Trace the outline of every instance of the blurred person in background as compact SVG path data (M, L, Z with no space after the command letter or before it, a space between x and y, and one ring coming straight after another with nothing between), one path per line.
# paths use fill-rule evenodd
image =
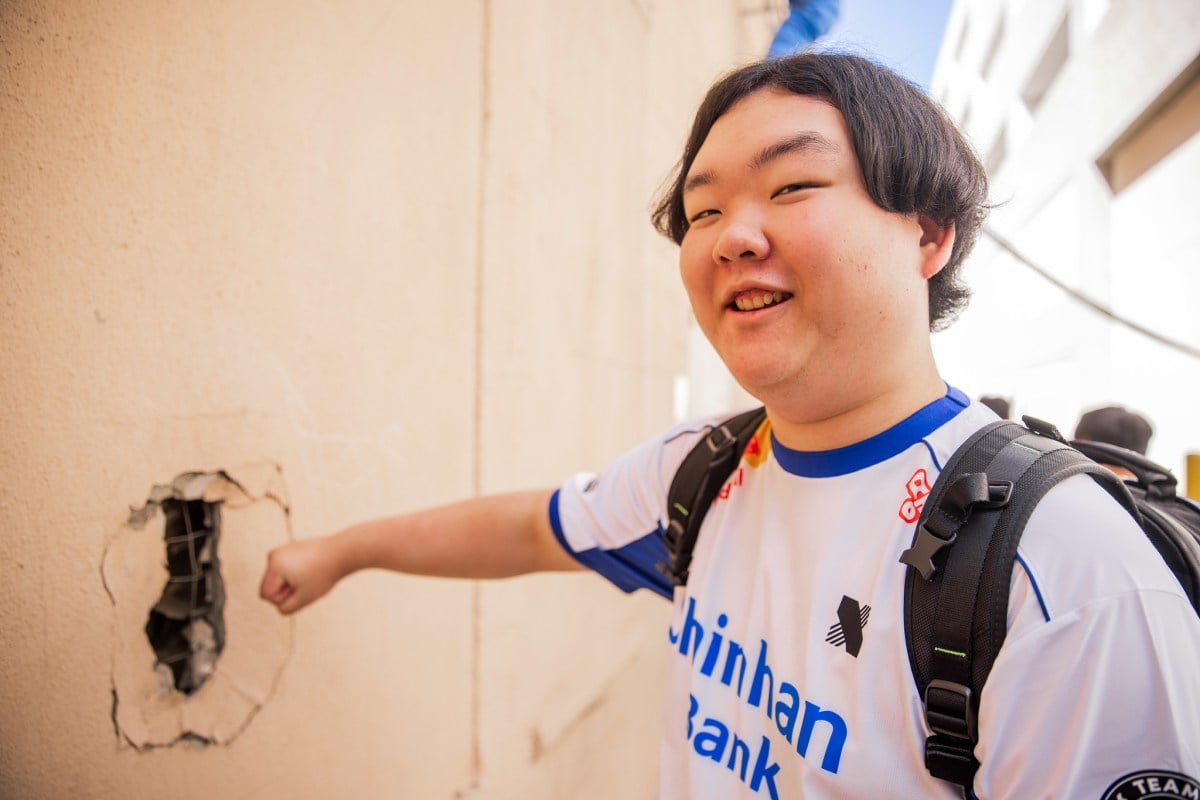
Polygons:
M1011 404L1010 400L1002 396L994 395L986 395L979 398L980 403L989 408L994 412L1002 419L1009 419L1011 412Z
M1090 410L1082 414L1077 422L1074 434L1075 439L1110 443L1127 449L1145 455L1154 431L1148 419L1142 415L1118 405L1112 405Z

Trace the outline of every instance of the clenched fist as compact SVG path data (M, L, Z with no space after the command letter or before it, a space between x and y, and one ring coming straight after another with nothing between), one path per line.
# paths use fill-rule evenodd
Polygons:
M260 596L277 607L281 613L291 614L325 595L344 575L335 558L337 547L332 536L316 539L293 542L270 551L267 557L267 564L260 588Z

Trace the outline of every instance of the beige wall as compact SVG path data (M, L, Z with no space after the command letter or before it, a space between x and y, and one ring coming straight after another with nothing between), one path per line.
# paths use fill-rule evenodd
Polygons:
M263 554L276 540L317 536L361 518L521 486L556 484L572 470L595 467L671 421L673 377L686 370L687 312L669 247L646 224L649 198L676 158L693 107L709 80L744 53L761 52L772 22L761 3L729 0L535 0L188 3L177 0L53 3L10 0L0 5L0 410L0 796L7 798L653 798L664 604L650 597L627 598L593 576L538 577L485 584L360 574L292 621L264 615L255 595ZM114 685L123 674L151 673L152 654L139 629L163 582L160 516L139 529L128 525L129 510L184 471L279 469L272 499L228 515L222 541L228 647L217 668L230 701L207 684L195 696L116 697L125 719L158 726L163 703L177 726L222 743L152 746L114 725Z

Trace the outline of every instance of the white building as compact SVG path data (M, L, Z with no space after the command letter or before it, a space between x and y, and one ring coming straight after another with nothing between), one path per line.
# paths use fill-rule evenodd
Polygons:
M971 395L998 394L1012 398L1014 417L1026 413L1055 422L1069 435L1081 410L1115 402L1145 413L1157 428L1148 454L1184 476L1186 452L1200 452L1200 225L1200 4L1195 0L958 0L953 7L930 91L965 129L989 169L995 210L966 270L975 294L972 305L955 325L934 339L942 372ZM1074 291L1170 341L1155 340L1083 304ZM1067 288L1060 288L997 243L997 235Z

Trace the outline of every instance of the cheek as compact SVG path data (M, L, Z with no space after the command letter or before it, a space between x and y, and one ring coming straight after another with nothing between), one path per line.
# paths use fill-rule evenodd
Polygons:
M706 281L711 280L711 271L708 267L706 260L702 257L703 253L702 247L693 239L684 239L680 247L679 256L679 270L682 282L689 295L694 297L695 293L702 290Z

